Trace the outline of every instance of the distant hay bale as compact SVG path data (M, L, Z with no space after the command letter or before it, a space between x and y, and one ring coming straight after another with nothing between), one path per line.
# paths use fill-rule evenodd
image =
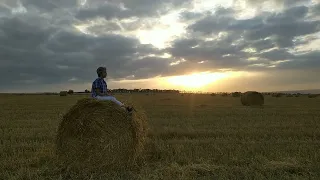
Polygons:
M232 97L240 97L241 96L241 92L233 92L232 95Z
M60 96L67 96L68 92L66 91L60 91L59 95L60 93Z
M293 97L300 97L301 94L300 93L296 93L291 95L293 95Z
M316 94L308 94L308 98L315 98L319 95Z
M228 93L222 93L221 96L223 97L227 97L228 95Z
M274 93L273 92L272 97L278 97L276 98L282 97L283 94L281 93Z
M77 170L85 171L108 170L123 169L132 167L143 150L147 132L147 119L145 114L140 110L130 115L113 102L109 101L100 101L90 98L85 98L78 101L63 117L58 129L56 141L56 152L60 163L65 167Z
M247 106L260 106L264 104L264 97L261 93L254 91L248 91L244 93L243 93L241 97L241 101L242 105Z
M74 94L74 91L70 89L70 91L69 89L67 93L70 94Z

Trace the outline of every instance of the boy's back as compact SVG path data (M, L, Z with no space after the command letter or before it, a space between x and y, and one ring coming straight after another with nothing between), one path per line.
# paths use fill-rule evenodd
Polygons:
M97 95L96 91L94 90L99 89L101 93L106 93L107 91L107 85L104 79L100 77L98 77L98 79L97 77L93 83L92 82L92 86L91 93L92 97L96 97Z

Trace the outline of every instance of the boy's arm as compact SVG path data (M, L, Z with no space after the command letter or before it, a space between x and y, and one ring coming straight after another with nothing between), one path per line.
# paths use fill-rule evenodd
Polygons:
M100 83L97 81L96 80L93 84L93 88L95 92L98 96L106 96L106 93L102 93L100 87L101 89Z

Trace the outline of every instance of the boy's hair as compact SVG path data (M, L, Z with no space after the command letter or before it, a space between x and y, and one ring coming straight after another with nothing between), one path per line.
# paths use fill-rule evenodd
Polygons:
M99 67L96 71L98 76L100 77L103 72L107 70L106 69L105 67Z

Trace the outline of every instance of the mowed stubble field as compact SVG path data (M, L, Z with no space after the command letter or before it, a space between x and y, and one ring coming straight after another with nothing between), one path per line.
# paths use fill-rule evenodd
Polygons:
M272 179L320 179L320 98L296 97L286 97L276 98L265 95L265 106L261 108L253 108L241 106L240 98L203 95L193 95L161 94L150 95L142 94L117 94L116 97L121 100L137 103L146 111L149 119L150 132L148 136L149 142L145 155L145 161L140 171L121 173L113 175L107 174L98 174L92 175L91 179L108 179L112 177L120 179ZM64 179L64 175L55 164L54 153L56 131L62 115L79 99L86 97L86 95L75 95L64 97L56 95L0 95L0 179Z

